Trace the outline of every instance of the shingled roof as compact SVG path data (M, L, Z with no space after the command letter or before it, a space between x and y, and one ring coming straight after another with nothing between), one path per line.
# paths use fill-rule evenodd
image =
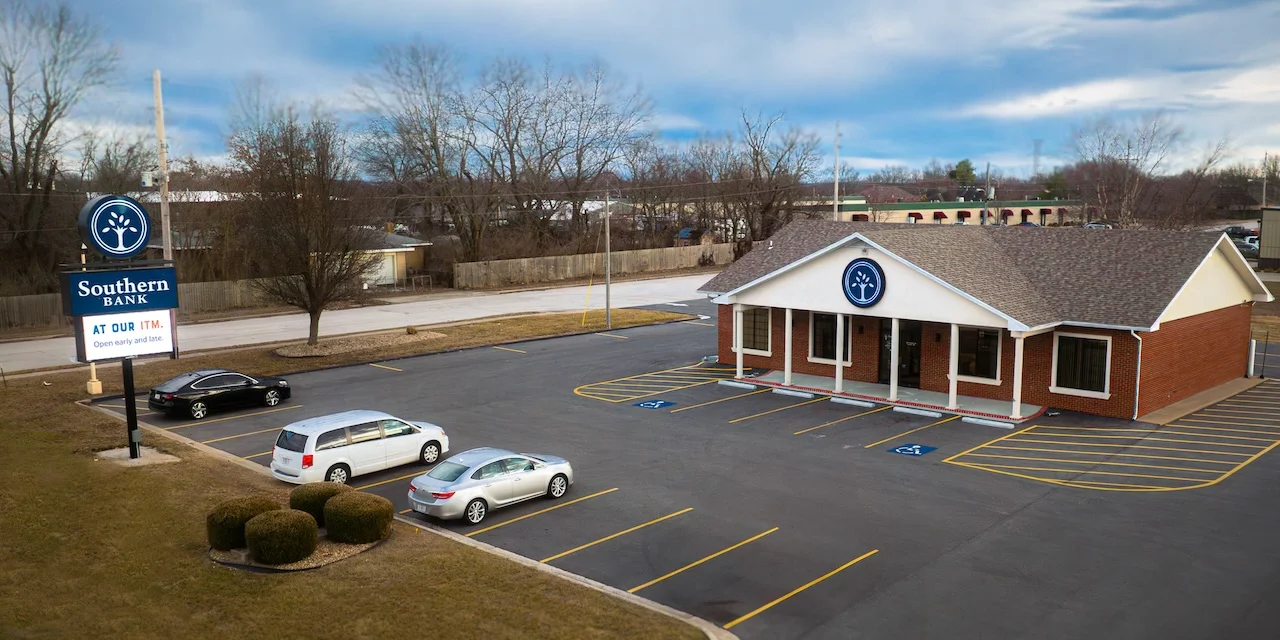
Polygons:
M731 292L856 234L1029 327L1060 323L1150 329L1222 237L1221 233L1138 230L1101 230L1073 228L890 224L806 220L792 222L704 285L699 291L718 294Z

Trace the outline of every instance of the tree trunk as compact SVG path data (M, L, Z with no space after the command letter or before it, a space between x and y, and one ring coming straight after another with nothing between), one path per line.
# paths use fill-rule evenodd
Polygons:
M319 309L309 312L310 319L309 334L307 345L311 346L315 346L318 342L319 323L322 309Z

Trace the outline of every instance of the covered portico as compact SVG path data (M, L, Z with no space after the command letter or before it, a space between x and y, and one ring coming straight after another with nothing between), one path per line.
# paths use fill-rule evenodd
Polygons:
M1024 340L1033 333L1015 320L863 238L855 238L793 264L791 268L717 297L716 302L732 306L732 348L739 379L765 356L776 373L756 380L778 386L892 403L927 406L960 413L972 413L1018 421L1035 414L1042 407L1022 403L1022 380L1026 357ZM1005 341L1011 342L1012 360L1000 371ZM972 375L978 359L985 359L990 371L983 376ZM762 339L761 321L771 325ZM962 356L962 342L972 347ZM913 374L911 382L902 380L905 374ZM797 316L802 316L804 326L797 326ZM850 280L859 280L846 292ZM969 371L961 371L962 359ZM962 385L972 390L964 395Z

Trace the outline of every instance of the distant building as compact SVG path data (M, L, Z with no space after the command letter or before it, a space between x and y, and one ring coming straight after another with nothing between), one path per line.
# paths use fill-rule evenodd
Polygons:
M842 203L840 207L840 220L853 221L979 225L1015 225L1023 223L1031 223L1041 226L1062 226L1084 222L1086 215L1083 202L1078 200L1019 200L1011 201L971 202L963 201L876 203Z

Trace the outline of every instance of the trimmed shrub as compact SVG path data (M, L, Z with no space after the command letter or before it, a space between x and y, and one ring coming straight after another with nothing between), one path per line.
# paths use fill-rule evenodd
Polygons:
M331 482L316 482L298 486L291 491L289 501L289 508L307 512L315 519L318 526L325 526L324 508L329 499L339 494L355 490L348 485Z
M315 551L318 540L318 529L315 519L308 513L293 508L263 512L247 522L245 528L245 535L248 547L253 559L259 563L273 565L285 564L305 559Z
M327 539L337 542L358 544L375 542L387 538L394 515L394 508L390 500L371 494L353 491L348 493L342 493L329 499L324 508L324 515L327 526Z
M274 500L263 496L246 496L225 501L214 508L206 518L207 535L210 546L215 549L226 550L246 547L245 526L248 521L261 513L281 509L281 505Z

